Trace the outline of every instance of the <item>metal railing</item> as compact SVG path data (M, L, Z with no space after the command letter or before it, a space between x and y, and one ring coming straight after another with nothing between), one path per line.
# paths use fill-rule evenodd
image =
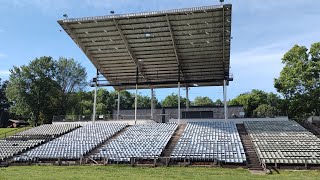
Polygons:
M19 132L24 131L28 129L28 127L22 127L20 128L16 128L10 131L5 132L0 134L0 139L5 138L9 136L13 135Z

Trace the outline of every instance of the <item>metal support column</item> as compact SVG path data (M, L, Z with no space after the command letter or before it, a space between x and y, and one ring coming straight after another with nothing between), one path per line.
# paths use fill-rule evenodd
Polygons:
M178 83L178 124L180 124L180 115L181 111L180 106L180 80Z
M137 121L137 97L138 89L137 91L138 87L138 66L136 69L136 83L135 98L135 118L134 116L135 120L135 125Z
M228 113L227 98L227 89L226 80L224 80L223 85L223 93L224 105L224 109L225 121L229 120L228 119Z
M118 96L117 109L117 120L119 120L120 110L120 91L118 91Z
M189 88L190 87L186 86L186 111L189 111Z
M94 78L95 84L94 96L93 111L92 120L93 124L95 123L96 115L96 108L97 94L98 79L98 77L99 73L97 69L96 76L95 80Z
M151 112L150 113L152 114L150 114L152 121L154 119L153 114L154 116L154 90L155 89L151 88Z

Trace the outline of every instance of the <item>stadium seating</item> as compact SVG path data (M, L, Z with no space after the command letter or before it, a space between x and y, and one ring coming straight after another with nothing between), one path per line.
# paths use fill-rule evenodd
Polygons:
M16 135L53 135L58 136L62 134L64 134L76 128L80 127L80 125L78 124L46 124L44 125L38 126L28 130L19 133Z
M224 122L191 122L187 124L186 128L181 137L177 143L171 155L171 157L179 161L179 160L188 159L192 161L217 161L229 163L242 163L246 161L245 153L237 130L235 123L231 122L226 123Z
M294 164L320 164L320 139L305 129L300 125L293 121L286 121L252 122L246 121L248 122L244 122L245 127L253 143L260 161L265 163Z
M130 158L151 159L157 159L165 148L171 137L174 133L178 125L174 123L169 124L163 123L153 123L149 124L139 124L129 127L125 132L109 143L102 147L98 153L91 157L95 159L107 158L109 161L126 162L130 161Z
M70 131L78 127L80 125L74 124L63 124L55 125L52 124L48 125L42 125L17 134L4 139L0 139L0 160L4 160L12 157L23 152L43 143L49 141L56 136Z
M79 159L95 148L102 143L119 131L127 126L127 124L109 123L100 123L96 124L92 124L86 125L75 130L38 147L27 152L14 159L17 161L23 161L31 159L45 159L49 160L56 159L61 159L72 160Z

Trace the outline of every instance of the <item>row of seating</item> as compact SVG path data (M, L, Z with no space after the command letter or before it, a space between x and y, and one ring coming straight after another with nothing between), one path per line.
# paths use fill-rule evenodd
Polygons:
M320 139L294 121L261 121L257 122L251 121L245 121L244 124L257 152L258 157L262 163L268 163L299 164L309 163L307 164L320 164Z
M51 135L58 136L64 134L73 130L81 126L78 124L44 124L25 131L18 133L18 135Z
M130 127L122 134L115 139L111 140L111 142L105 145L100 149L98 153L91 156L95 159L107 158L109 161L126 162L130 160L130 158L149 159L157 159L165 148L171 137L175 131L178 126L177 124L157 123L153 123L149 124L138 124Z
M113 123L99 123L95 124L88 124L49 142L29 151L15 158L16 161L25 161L29 160L38 159L52 160L59 159L72 160L79 159L115 134L120 131L127 126L127 124Z
M189 159L193 161L216 161L232 163L242 163L246 161L246 157L235 123L231 122L191 122L187 124L186 128L181 137L177 143L171 155L171 157L179 161L185 159Z

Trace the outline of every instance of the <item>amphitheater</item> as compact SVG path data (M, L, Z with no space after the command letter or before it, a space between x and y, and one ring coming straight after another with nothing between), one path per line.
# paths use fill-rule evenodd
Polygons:
M98 165L117 164L127 164L133 166L207 166L242 167L254 170L265 170L269 167L284 167L317 168L320 164L320 139L299 124L285 117L267 118L244 118L239 114L236 119L233 112L228 112L227 99L227 87L233 78L229 71L230 67L231 19L232 4L154 12L79 18L59 20L59 24L87 56L97 69L97 77L93 79L92 85L95 89L94 108L92 121L55 122L47 125L41 125L0 140L0 157L1 165L23 165L38 164L77 165L94 164ZM118 108L114 113L113 120L99 121L95 112L97 86L112 86L119 92L126 89L135 89L137 95L138 89L151 89L152 101L154 96L153 88L178 88L178 107L174 109L175 115L160 122L155 118L156 113L153 102L150 111L144 113L144 119L138 119L137 96L135 98L135 108L132 112L131 118L121 119L121 113L128 112L120 109L120 93L118 93ZM224 105L216 112L212 109L198 110L187 107L182 109L180 105L180 90L181 86L186 88L208 86L223 86ZM104 83L100 76L106 79Z

